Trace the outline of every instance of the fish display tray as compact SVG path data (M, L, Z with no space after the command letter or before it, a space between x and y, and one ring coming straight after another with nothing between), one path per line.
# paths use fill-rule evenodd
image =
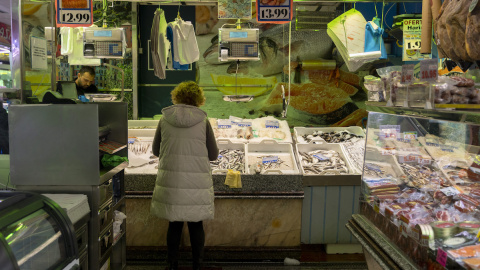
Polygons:
M244 151L245 155L244 160L243 158L244 164L244 171L240 173L245 174L246 174L248 170L247 169L247 165L245 164L248 164L246 152L246 144L242 143L236 143L229 140L224 139L221 139L217 140L217 145L219 150L240 150ZM227 174L228 170L226 169L214 169L216 170L212 170L212 174Z
M390 174L397 180L397 184L401 184L403 182L402 178L405 177L405 174L401 168L397 160L394 155L383 155L378 149L370 147L366 147L365 154L365 159L364 166L369 163L380 166L386 169L385 177ZM380 179L384 177L374 177L368 176L366 177L364 173L362 178L371 180L376 179Z
M236 138L237 134L236 130L241 128L245 129L245 127L240 127L234 123L230 127L228 128L218 128L215 123L215 121L222 120L232 120L232 119L218 119L210 118L210 120L214 120L213 124L211 121L214 130L215 136L217 140L222 139L227 139L235 143L259 143L265 140L274 140L278 143L292 143L293 141L290 129L287 121L275 119L274 117L262 117L264 118L246 119L233 119L234 122L236 121L251 122L252 130L254 137L250 139L242 138ZM266 121L278 121L279 127L277 128L266 128ZM284 134L284 138L279 138L283 136L278 136ZM217 135L218 132L221 135Z
M354 170L347 155L345 155L344 151L340 144L326 143L322 144L296 144L296 149L295 151L297 158L301 174L303 175L303 178L309 182L314 182L326 184L329 183L336 185L359 185L361 178L361 174L360 174ZM325 174L306 174L301 162L303 157L300 154L300 152L310 152L316 150L332 150L337 152L342 160L346 163L346 166L349 172L348 174L343 174L328 172L323 173Z
M128 136L131 137L154 137L156 129L159 120L129 120L128 123Z
M353 127L294 127L294 137L297 144L309 144L301 137L304 135L312 135L315 131L330 132L337 132L346 131L365 138L365 134L364 130L360 127L356 126L351 126ZM319 138L314 138L310 143L320 144L321 143L327 143L326 141L321 138L317 137Z
M259 161L258 156L277 156L281 159L285 161L288 166L283 166L284 168L280 167L279 169L269 169L265 170L262 174L300 174L295 157L293 150L292 144L278 143L273 140L264 140L258 143L250 143L246 145L246 152L247 172L250 174L255 174L255 170L252 170L251 165Z

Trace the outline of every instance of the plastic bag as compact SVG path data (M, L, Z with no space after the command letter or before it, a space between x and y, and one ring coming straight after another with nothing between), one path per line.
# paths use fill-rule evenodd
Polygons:
M123 157L116 155L104 154L102 158L101 162L104 167L115 167L126 161L128 161L128 159L127 157Z

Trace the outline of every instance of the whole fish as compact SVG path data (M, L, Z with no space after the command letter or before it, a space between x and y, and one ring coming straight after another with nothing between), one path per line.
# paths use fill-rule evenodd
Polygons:
M241 61L237 71L245 74L259 74L267 76L279 73L282 71L284 65L288 64L289 42L289 24L275 25L266 30L260 30L259 43L259 49L260 61ZM333 44L325 29L317 31L295 31L295 21L291 22L291 61L300 61L319 58L330 59L332 54ZM210 64L223 64L218 59L218 38L213 38L211 46L204 52L203 56L206 62ZM229 73L235 73L237 69L237 63L231 63L226 71Z

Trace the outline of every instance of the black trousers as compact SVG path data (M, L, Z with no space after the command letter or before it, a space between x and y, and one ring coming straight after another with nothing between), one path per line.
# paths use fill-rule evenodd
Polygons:
M193 264L195 266L200 266L203 260L203 256L205 239L205 235L203 227L203 221L197 222L187 222L187 224L190 236L190 241L192 250ZM172 264L178 262L179 253L179 249L184 222L169 222L169 225L167 235L167 249L168 247L167 259L168 263Z

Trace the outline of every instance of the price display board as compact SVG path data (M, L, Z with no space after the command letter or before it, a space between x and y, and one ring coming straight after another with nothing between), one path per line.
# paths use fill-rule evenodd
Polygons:
M403 21L403 54L402 61L416 61L421 60L425 58L431 58L430 54L426 57L426 56L420 53L421 45L421 34L422 26L421 28L422 19L407 19Z
M257 0L256 3L256 13L258 22L267 23L276 23L278 24L290 22L292 19L293 13L292 15L293 0Z
M8 25L0 22L0 45L4 45L10 47L11 41L11 27Z
M57 11L56 18L57 26L69 27L90 26L93 24L93 15L92 0L56 0L55 2Z
M427 60L422 60L420 63L420 79L423 81L436 81L438 77L438 60L436 59L429 59Z

